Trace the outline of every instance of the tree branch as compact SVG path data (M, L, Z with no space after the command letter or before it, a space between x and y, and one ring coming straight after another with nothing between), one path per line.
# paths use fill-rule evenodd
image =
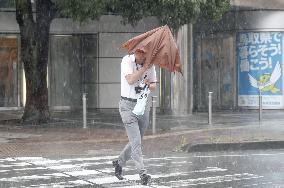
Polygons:
M16 19L19 25L20 26L21 26L27 22L34 23L32 9L31 1L29 0L16 0Z

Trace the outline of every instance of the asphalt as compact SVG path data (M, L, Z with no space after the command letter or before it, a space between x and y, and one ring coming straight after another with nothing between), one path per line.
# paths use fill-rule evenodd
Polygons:
M196 152L209 151L232 150L271 149L279 149L284 148L284 111L280 110L264 110L262 114L262 119L260 122L258 111L252 110L245 110L241 111L231 111L213 112L211 125L208 124L208 113L196 113L185 115L177 115L157 114L156 123L156 132L154 135L150 125L144 139L146 143L145 151L150 152L154 150L167 151L179 151ZM94 152L99 150L100 154L109 152L107 148L119 148L127 142L127 138L118 111L114 110L112 111L89 111L87 114L87 127L83 128L82 114L79 112L52 112L52 121L46 124L36 125L22 125L18 122L22 115L22 111L0 111L0 156L41 155L52 153L58 155L62 152L71 154L75 151L80 153L83 148L92 146Z

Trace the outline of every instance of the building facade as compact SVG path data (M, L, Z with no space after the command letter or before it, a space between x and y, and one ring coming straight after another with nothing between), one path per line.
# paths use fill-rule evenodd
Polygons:
M284 3L280 0L267 1L263 0L231 0L232 9L217 23L200 20L193 25L189 24L182 27L175 35L180 52L183 69L183 76L156 68L158 75L158 88L153 95L158 96L158 107L162 113L187 114L196 111L207 111L208 105L208 92L213 92L213 110L224 110L257 109L259 104L259 94L261 94L263 107L269 109L284 109L283 81L283 72L284 24L282 20L284 13ZM120 60L127 53L119 48L122 43L139 34L159 26L158 20L153 17L143 19L136 27L121 24L120 16L102 16L99 21L91 21L81 24L66 18L54 19L51 25L49 49L48 77L49 105L51 109L70 110L82 107L82 94L87 92L87 105L89 109L117 109L120 96ZM20 58L20 50L19 29L15 17L15 10L8 8L0 8L0 110L23 108L25 103L25 83L23 67Z
M136 27L121 24L122 19L118 16L102 16L99 21L91 21L81 24L65 18L56 19L52 21L50 32L48 74L48 79L49 103L50 109L61 110L70 110L82 107L82 94L87 92L87 104L89 109L117 109L120 96L120 66L121 58L128 53L124 50L120 49L122 43L133 37L158 26L159 24L155 18L146 18L140 22ZM7 8L2 8L0 12L0 110L21 109L25 104L25 78L22 64L20 58L20 49L19 30L15 15L15 10ZM160 89L151 95L159 96ZM160 75L159 67L156 67L158 76ZM158 82L158 88L160 87Z
M213 91L213 109L218 110L223 110L258 109L260 104L259 100L261 95L263 109L284 109L283 81L283 37L284 25L282 20L284 15L284 2L275 0L273 1L252 0L248 1L235 0L231 2L232 6L232 10L226 14L220 22L216 23L203 21L194 25L194 48L195 52L194 71L194 109L201 111L207 109L208 103L208 92Z

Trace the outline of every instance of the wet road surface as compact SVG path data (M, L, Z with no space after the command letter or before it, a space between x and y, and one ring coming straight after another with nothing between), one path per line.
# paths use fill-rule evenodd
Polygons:
M139 178L134 169L134 163L130 162L123 168L125 180L117 180L113 175L113 169L111 161L117 157L110 152L110 155L99 156L89 155L79 155L55 157L24 157L0 158L0 188L21 187L96 187L154 187L158 188L173 187L216 187L220 188L224 187L228 188L233 187L263 187L267 188L280 187L284 187L284 150L256 150L254 151L220 152L186 153L180 152L158 153L147 154L144 158L148 172L152 177L152 183L148 186L141 186Z

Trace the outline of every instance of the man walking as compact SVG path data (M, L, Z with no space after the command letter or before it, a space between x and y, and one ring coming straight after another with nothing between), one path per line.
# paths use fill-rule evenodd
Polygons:
M132 112L136 104L138 96L142 89L139 86L141 82L149 86L150 91L153 91L156 87L156 75L155 66L150 65L145 63L145 53L142 49L137 49L134 54L124 56L121 63L121 98L119 104L119 111L123 122L125 127L129 142L125 147L119 156L117 160L113 161L113 165L115 168L115 175L118 179L122 180L122 168L131 157L133 161L134 160L136 168L140 176L142 185L147 185L151 178L151 176L147 174L146 170L144 166L142 155L141 144L142 138L148 126L149 122L149 105L147 104L143 115L136 115Z

